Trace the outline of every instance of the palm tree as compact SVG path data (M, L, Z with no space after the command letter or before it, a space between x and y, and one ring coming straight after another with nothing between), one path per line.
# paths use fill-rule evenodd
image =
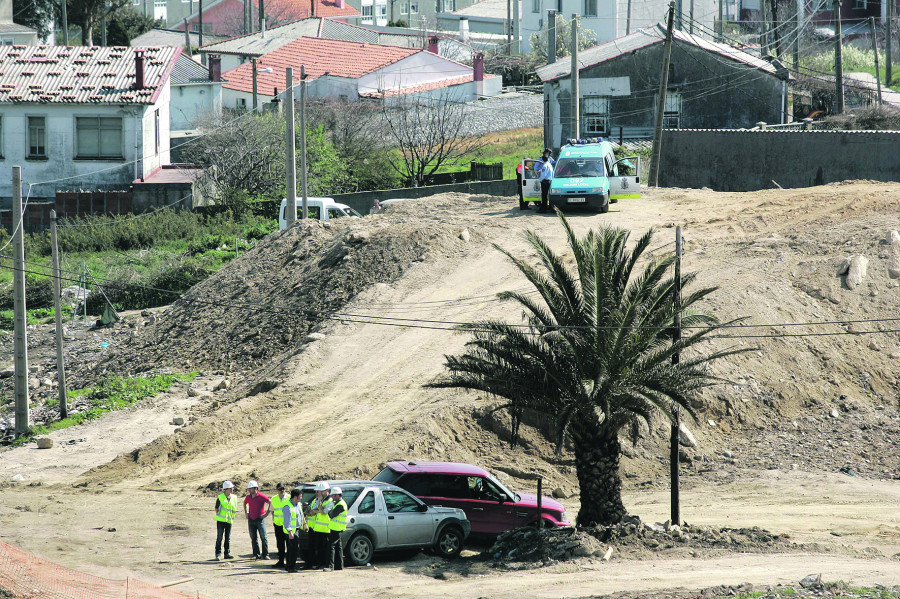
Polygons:
M694 305L716 289L705 288L686 294L677 310L672 302L675 279L669 273L676 257L653 259L637 273L637 263L647 252L653 236L652 230L641 237L630 251L626 246L630 234L624 229L603 227L578 239L562 214L558 214L576 264L572 269L532 230L525 237L541 260L536 268L498 247L518 268L536 291L527 293L503 292L498 298L517 303L524 311L524 325L488 320L462 326L473 335L462 355L445 357L448 374L429 386L475 389L503 398L514 416L526 410L549 417L555 426L558 453L566 440L571 441L580 488L581 506L576 523L585 526L619 523L626 514L621 498L620 457L620 431L629 433L634 443L655 412L673 419L677 409L694 417L689 399L698 389L720 381L707 370L709 361L746 350L694 351L673 365L673 356L696 346L720 326L716 318L697 310ZM689 333L673 344L673 327L677 313ZM682 287L687 287L696 276L681 276Z

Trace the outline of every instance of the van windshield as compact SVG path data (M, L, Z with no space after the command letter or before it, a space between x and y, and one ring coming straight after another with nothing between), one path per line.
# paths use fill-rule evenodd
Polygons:
M586 159L560 159L553 176L557 178L576 177L601 177L606 176L603 158L588 158Z

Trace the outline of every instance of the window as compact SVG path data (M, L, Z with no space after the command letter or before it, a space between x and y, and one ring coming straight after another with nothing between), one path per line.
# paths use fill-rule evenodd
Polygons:
M401 5L401 14L405 15L410 13L409 12L409 2L402 2Z
M854 0L852 8L855 10L866 10L867 8L867 0Z
M29 116L27 119L28 126L27 139L27 157L46 157L46 117Z
M373 15L373 7L370 3L370 5L364 5L360 8L362 8L362 16L371 18Z
M418 6L418 2L410 2L409 7L410 14L418 14L419 11Z
M374 513L375 509L375 502L374 493L370 490L363 498L360 502L357 510L359 514L369 514Z
M471 498L475 499L491 501L502 501L507 496L499 490L490 480L477 476L471 476L467 478Z
M609 97L591 96L586 96L583 100L583 123L582 128L584 133L588 135L604 135L608 132Z
M8 38L0 40L0 45L13 45L15 44L15 40Z
M328 212L328 215L329 219L333 219L342 217L346 216L341 210L333 208L329 208L327 212Z
M583 16L588 17L594 17L598 16L598 4L597 0L584 0L584 7Z
M680 128L680 120L682 109L682 94L677 92L667 92L665 102L663 121L663 128L672 129Z
M533 0L532 5L532 12L535 13L541 13L541 0Z
M122 119L118 117L76 117L76 158L123 158L122 137Z
M246 98L239 98L237 99L236 100L236 108L243 110L247 110L247 102Z
M377 16L380 17L385 17L387 14L387 5L385 4L379 4L375 7L377 8Z
M420 507L422 505L416 500L402 491L398 491L384 490L383 495L388 512L393 513L405 513L418 512L422 511Z

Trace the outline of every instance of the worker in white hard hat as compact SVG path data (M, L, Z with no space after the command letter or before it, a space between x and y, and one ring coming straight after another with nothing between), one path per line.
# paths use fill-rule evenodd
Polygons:
M327 563L324 569L326 571L337 570L342 570L344 565L342 540L341 538L343 533L346 529L346 523L348 506L342 497L342 489L337 486L331 488L331 494L332 506L328 513L329 519L329 549Z
M234 494L234 484L230 481L224 481L222 487L222 493L218 495L215 506L215 519L217 523L217 535L215 547L215 559L219 560L221 556L222 543L224 537L224 559L234 559L230 552L230 537L232 526L237 509L237 498Z
M329 536L330 530L328 513L333 505L329 495L329 483L320 481L314 484L315 497L310 504L308 522L310 529L309 539L310 543L310 558L307 562L306 568L312 569L325 568L330 560L327 554L330 548L329 543Z
M253 555L255 559L268 559L268 548L265 524L265 519L271 512L271 502L270 498L259 492L259 486L256 480L250 480L247 485L248 494L244 499L244 512L248 522L248 528L251 540ZM256 540L259 535L259 542Z

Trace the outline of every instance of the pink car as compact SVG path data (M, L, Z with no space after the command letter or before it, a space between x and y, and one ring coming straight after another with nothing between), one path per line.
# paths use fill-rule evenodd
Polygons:
M538 519L537 498L535 494L512 492L485 470L476 466L462 463L392 461L373 480L394 484L405 489L428 505L437 505L462 509L471 523L472 534L493 535L518 527L536 525ZM542 500L542 516L545 526L570 526L564 506L554 499L544 496Z

